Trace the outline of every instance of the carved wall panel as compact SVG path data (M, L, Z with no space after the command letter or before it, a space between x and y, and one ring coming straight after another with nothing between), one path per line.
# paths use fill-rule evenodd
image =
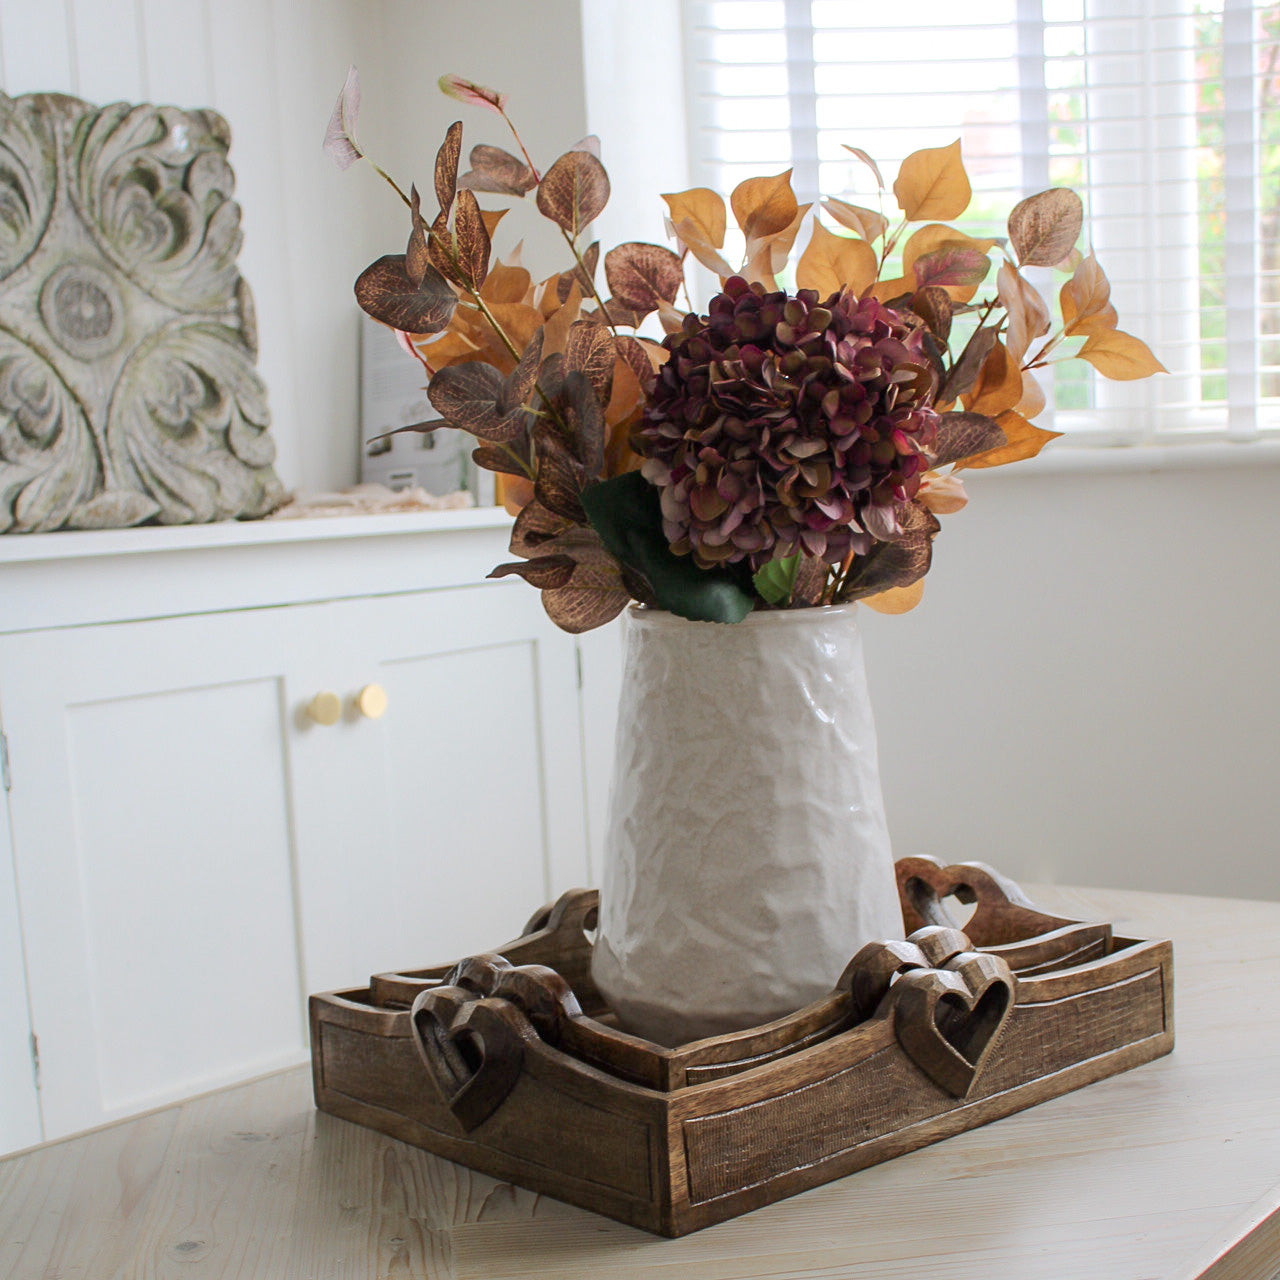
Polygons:
M235 264L242 238L228 151L231 136L224 118L211 111L119 103L100 108L63 95L37 94L11 99L0 94L0 531L17 532L191 523L265 514L281 502L265 387L254 367L257 345L251 295Z

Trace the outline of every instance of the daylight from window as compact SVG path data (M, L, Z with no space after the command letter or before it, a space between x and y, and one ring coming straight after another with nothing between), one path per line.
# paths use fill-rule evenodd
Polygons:
M958 226L973 235L1001 236L1005 214L1019 198L1054 184L1072 186L1086 202L1086 237L1113 283L1113 297L1125 327L1145 337L1170 373L1143 383L1108 383L1077 360L1056 367L1049 393L1056 428L1087 444L1252 438L1280 431L1280 4L1260 5L1234 0L968 0L919 0L909 8L852 4L844 0L707 0L689 6L691 150L695 181L726 193L743 178L790 168L801 201L832 195L875 206L876 179L843 145L862 147L878 161L888 184L907 153L960 139L975 198ZM1064 276L1040 269L1039 286L1055 294ZM891 191L884 211L897 213Z

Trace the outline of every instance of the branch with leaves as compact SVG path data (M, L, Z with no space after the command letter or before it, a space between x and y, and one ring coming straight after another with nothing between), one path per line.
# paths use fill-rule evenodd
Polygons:
M1162 368L1141 340L1120 330L1103 269L1077 248L1084 212L1075 193L1057 188L1024 199L1010 213L1007 240L973 238L951 225L972 199L958 144L916 151L903 162L891 189L900 216L894 225L884 211L888 190L876 161L855 146L846 148L875 178L879 208L828 197L819 212L797 202L788 172L745 180L725 199L705 187L664 195L666 230L676 247L629 241L602 255L598 242L579 248L611 194L597 138L584 139L540 171L506 108L506 95L451 74L439 80L446 95L500 116L520 153L476 144L461 175L462 123L451 125L437 154L432 185L439 210L428 223L416 186L408 193L356 141L361 86L352 68L329 123L324 146L340 168L366 161L410 209L410 232L404 253L380 257L356 281L356 299L422 363L439 420L402 430L462 429L475 437L474 462L505 476L515 560L490 576L518 575L541 590L548 615L565 630L582 631L610 621L633 599L696 619L735 622L754 609L812 607L860 600L889 613L918 604L940 522L968 501L958 472L1031 458L1057 435L1033 425L1046 403L1035 374L1062 359L1081 358L1107 378L1142 378ZM515 251L495 259L492 237L509 209L483 209L479 193L523 203L557 226L572 258L568 268L536 282ZM677 306L690 268L712 272L721 289L704 318ZM1060 326L1053 331L1049 306L1023 273L1033 266L1071 272L1059 291ZM777 285L807 219L810 236L796 263L794 296ZM737 268L725 256L730 213L742 237L743 255ZM979 299L995 255L999 255L994 294ZM666 336L660 343L640 329L654 316Z

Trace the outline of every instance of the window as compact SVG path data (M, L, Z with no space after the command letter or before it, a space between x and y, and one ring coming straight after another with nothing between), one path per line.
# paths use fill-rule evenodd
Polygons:
M841 144L860 146L877 159L890 185L898 163L911 151L960 139L975 198L960 226L971 234L1003 235L1003 217L1018 199L1052 185L1072 185L1086 202L1086 233L1110 279L1122 326L1145 339L1171 372L1141 383L1109 383L1077 360L1055 367L1044 424L1092 444L1252 439L1280 432L1280 5L1239 0L922 0L907 7L834 0L698 0L685 6L691 180L727 193L743 177L790 168L802 203L824 194L874 203L875 181ZM1055 296L1063 276L1041 269L1038 284Z

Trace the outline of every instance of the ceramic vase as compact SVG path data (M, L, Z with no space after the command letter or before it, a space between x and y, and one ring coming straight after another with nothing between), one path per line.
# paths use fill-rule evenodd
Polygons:
M736 625L695 622L634 605L626 618L625 663L592 976L626 1029L667 1046L770 1022L827 993L858 949L867 941L904 936L880 785L874 725L868 696L856 604L837 607L755 612Z

